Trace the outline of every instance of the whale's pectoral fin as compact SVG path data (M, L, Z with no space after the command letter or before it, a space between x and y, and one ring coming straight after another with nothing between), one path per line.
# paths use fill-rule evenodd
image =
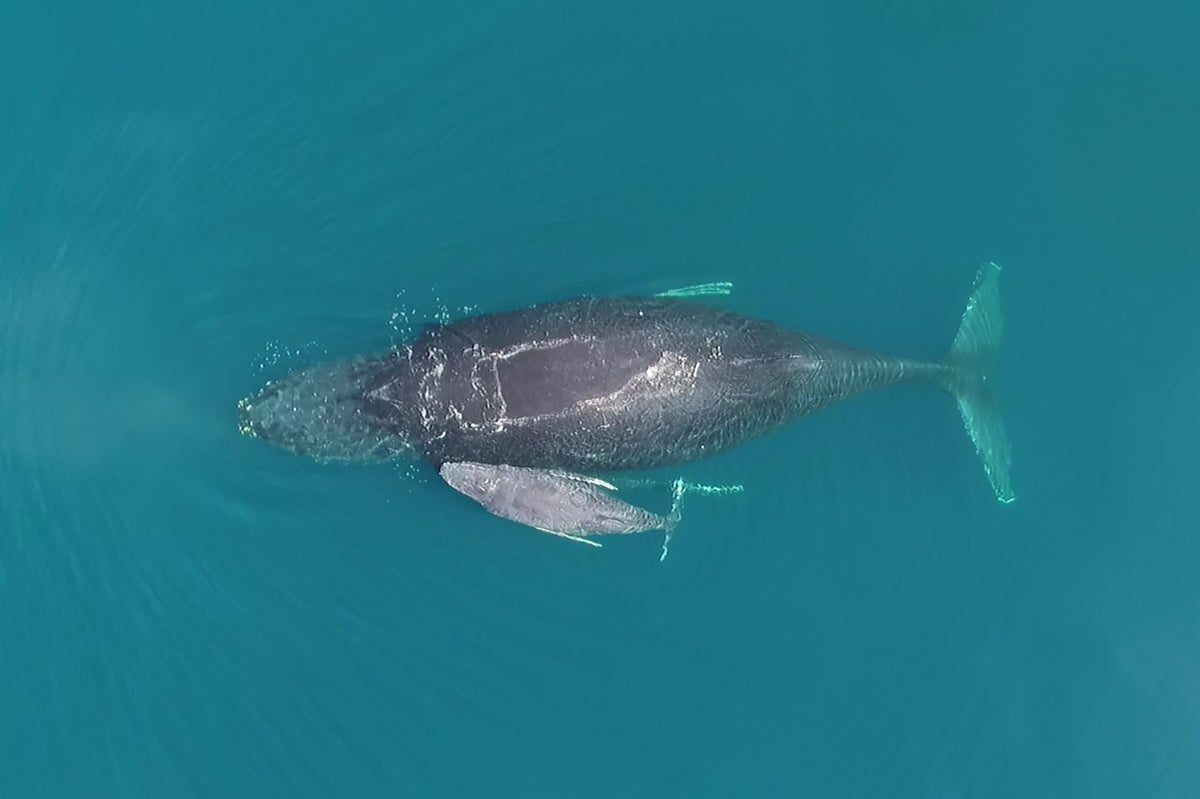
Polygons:
M656 293L655 296L662 297L682 298L714 295L725 296L730 294L732 290L732 282L713 282L672 289Z
M670 512L666 518L665 533L660 562L667 557L672 536L681 519L684 495L690 493L709 495L718 495L740 493L745 489L742 485L706 485L686 482L681 478L668 482L650 479L620 477L613 480L612 488L616 490L621 487L630 488L645 488L670 489L672 496L672 504Z
M740 484L726 485L708 485L684 482L680 480L670 481L636 478L614 477L611 484L615 491L620 488L660 488L675 491L677 486L682 486L683 492L707 495L719 495L744 492L744 486Z
M597 541L593 541L583 537L540 527L533 527L535 530L564 538L591 546L600 548L604 545Z
M744 490L742 485L715 486L687 483L680 477L671 483L672 495L672 506L668 518L669 524L666 526L660 561L664 561L667 556L672 535L681 519L683 499L684 495L689 492L711 495L715 494L738 493Z

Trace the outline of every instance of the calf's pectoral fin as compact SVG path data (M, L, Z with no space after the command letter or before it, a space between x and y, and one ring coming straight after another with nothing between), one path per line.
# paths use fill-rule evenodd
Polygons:
M588 545L599 548L603 546L600 542L587 539L583 537L553 530L541 527L534 526L532 529Z

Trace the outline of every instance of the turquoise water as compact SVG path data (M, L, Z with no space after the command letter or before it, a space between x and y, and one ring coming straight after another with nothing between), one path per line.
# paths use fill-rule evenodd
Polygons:
M1200 135L1194 3L860 4L504 3L132 5L9 3L0 30L0 797L746 796L899 797L1193 797L1200 791L1200 561L1197 450ZM866 347L930 358L948 347L977 264L1001 262L1007 331L997 386L1015 445L1017 504L996 504L950 403L931 389L910 386L863 397L680 473L695 481L745 484L743 495L695 500L664 564L655 535L586 548L491 518L440 483L427 467L320 467L237 434L235 402L266 380L325 358L388 349L428 321L587 293L650 292L703 281L732 280L730 307Z

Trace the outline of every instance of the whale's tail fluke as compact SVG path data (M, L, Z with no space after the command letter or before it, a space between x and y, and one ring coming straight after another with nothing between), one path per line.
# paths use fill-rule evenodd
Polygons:
M950 368L940 383L955 399L967 432L975 446L997 499L1003 503L1012 503L1016 498L1010 480L1011 446L996 402L989 384L991 366L1001 340L1002 328L998 282L1001 267L989 262L980 269L952 347L942 362Z

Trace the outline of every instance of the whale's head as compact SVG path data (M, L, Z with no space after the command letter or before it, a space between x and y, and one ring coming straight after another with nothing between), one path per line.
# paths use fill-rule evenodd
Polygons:
M238 428L245 435L262 440L293 453L324 461L367 462L411 457L414 453L404 432L400 409L373 396L371 391L389 380L393 360L357 358L315 365L264 385L260 390L238 402Z
M497 494L510 492L517 484L522 471L513 467L469 462L445 462L439 468L439 474L446 483L459 492L489 508L495 504Z

